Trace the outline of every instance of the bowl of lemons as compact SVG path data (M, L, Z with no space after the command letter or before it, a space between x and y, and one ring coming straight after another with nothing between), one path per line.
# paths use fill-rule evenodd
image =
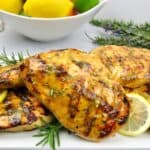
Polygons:
M0 14L2 17L5 23L7 24L17 32L27 37L37 41L50 41L59 39L69 35L79 28L84 24L91 20L94 16L94 15L103 7L107 0L42 0L44 1L38 0L0 0Z

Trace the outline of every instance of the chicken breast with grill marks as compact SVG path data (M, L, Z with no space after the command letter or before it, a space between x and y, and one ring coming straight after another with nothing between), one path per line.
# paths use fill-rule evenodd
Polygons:
M134 48L130 48L125 46L115 46L111 45L109 46L105 46L97 48L91 52L93 54L97 56L99 56L99 58L105 66L110 71L112 75L111 76L112 80L119 82L123 87L134 88L142 86L142 85L150 83L150 51L147 49Z
M9 90L8 94L6 98L3 102L0 103L0 131L7 131L11 132L22 131L32 130L45 124L45 123L49 123L52 119L51 115L49 115L49 112L41 105L37 99L30 94L28 93L26 89L18 89L16 90Z
M129 105L124 95L124 91L120 85L108 79L110 75L106 67L102 64L99 58L95 55L90 55L77 50L71 49L61 51L52 51L44 53L37 55L25 60L21 67L21 76L26 86L31 93L36 97L49 109L65 128L84 138L89 140L98 141L101 139L114 133L125 123L129 113Z

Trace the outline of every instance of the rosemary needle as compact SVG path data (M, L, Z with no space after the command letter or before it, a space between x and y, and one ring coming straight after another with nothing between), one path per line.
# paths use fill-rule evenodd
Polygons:
M3 50L3 51L0 55L0 65L12 65L24 60L24 57L22 52L16 53L18 54L12 53L9 57L7 54L5 50ZM29 53L27 50L27 54L29 57Z
M16 64L17 62L16 58L15 57L14 53L12 53L11 57L8 57L5 50L2 50L4 51L0 54L0 58L1 64L7 65Z
M56 146L60 146L60 140L59 133L61 128L62 130L62 126L58 121L54 121L54 122L47 124L43 127L40 127L38 133L32 137L41 137L42 139L41 141L36 144L36 146L42 145L43 146L47 145L47 143L52 150L56 150Z

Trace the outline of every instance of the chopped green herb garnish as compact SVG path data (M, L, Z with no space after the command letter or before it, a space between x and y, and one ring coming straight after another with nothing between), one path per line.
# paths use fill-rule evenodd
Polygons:
M60 96L64 93L64 92L63 88L62 90L59 90L55 88L51 88L49 92L49 96L53 97Z

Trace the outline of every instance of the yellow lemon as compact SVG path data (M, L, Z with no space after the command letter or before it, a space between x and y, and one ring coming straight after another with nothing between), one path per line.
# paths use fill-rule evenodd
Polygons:
M0 0L0 9L3 10L17 14L21 11L23 3L23 1L21 0Z
M25 4L24 5L24 14L28 16L35 17L52 18L59 17L63 17L68 16L71 12L74 6L73 2L70 0L27 0Z

